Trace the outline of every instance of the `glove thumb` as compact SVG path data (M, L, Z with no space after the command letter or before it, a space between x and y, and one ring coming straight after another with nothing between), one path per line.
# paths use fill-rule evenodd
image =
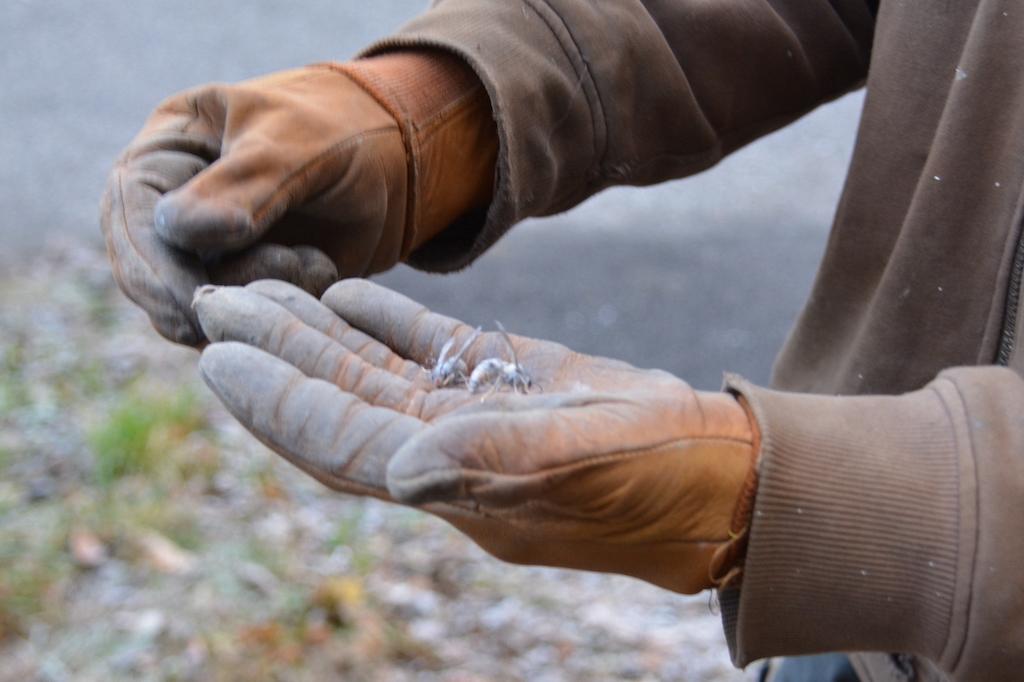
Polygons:
M273 150L243 149L223 157L201 172L180 188L164 195L155 206L154 223L157 234L168 244L193 253L216 253L239 250L259 240L269 225L287 210L286 192L280 192L280 161L272 157Z

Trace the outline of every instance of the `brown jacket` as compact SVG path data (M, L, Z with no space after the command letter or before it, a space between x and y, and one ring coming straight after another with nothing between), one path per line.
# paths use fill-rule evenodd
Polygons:
M853 657L864 680L1017 680L1024 663L1024 355L1016 343L1024 318L1018 308L1024 253L1021 235L1024 176L1024 7L1011 0L861 0L444 0L370 52L401 46L435 46L459 54L475 68L490 94L501 141L496 198L486 216L472 216L416 252L414 262L428 269L455 269L473 260L519 219L562 211L609 185L654 183L701 171L735 148L866 82L868 94L850 174L813 293L776 366L774 391L730 378L729 385L752 400L763 434L761 479L743 585L722 595L726 635L738 666L766 656L835 651L883 652Z

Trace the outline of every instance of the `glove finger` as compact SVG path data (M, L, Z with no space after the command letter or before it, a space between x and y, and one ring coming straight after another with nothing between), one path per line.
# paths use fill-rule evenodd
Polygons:
M418 420L386 409L369 406L353 395L328 382L306 376L290 364L270 354L242 343L227 342L211 344L203 352L199 365L201 376L235 418L263 443L328 486L342 491L388 499L385 484L386 463L403 443L424 427Z
M336 283L321 297L325 305L353 326L381 341L399 355L424 366L432 366L445 343L451 339L456 340L452 347L459 349L475 333L475 329L456 319L432 312L424 306L403 295L369 281L360 279L349 279ZM507 348L499 334L481 334L468 348L463 356L469 366L473 366L485 358L507 356Z
M337 279L337 270L333 263L320 251L314 247L304 246L289 247L277 244L259 244L241 252L208 262L207 267L211 282L216 284L242 286L254 281L269 279L289 282L318 297Z
M425 391L406 380L367 362L330 337L303 322L289 311L272 300L244 288L207 286L197 291L194 305L204 332L211 341L238 341L256 347L289 363L308 376L328 381L355 395L369 404L419 416L426 397Z
M296 280L292 280L296 285L313 295L319 297L335 282L339 280L338 268L324 252L310 245L297 245L292 247L293 252L299 257L299 271Z
M421 365L403 358L372 337L352 327L317 299L303 291L285 282L273 280L260 280L248 284L246 288L270 299L287 309L307 324L335 340L368 362L412 382L421 382L425 374Z
M147 119L143 127L124 151L119 161L129 163L156 153L167 151L181 153L201 160L204 168L220 156L221 140L220 131L211 126L212 121L207 117L200 115L196 102L196 94L205 88L196 88L172 96L161 102ZM193 173L174 185L171 189L179 188Z
M206 164L203 160L190 154L164 150L149 153L118 164L109 177L101 208L101 227L115 278L126 295L146 311L158 332L170 340L189 345L196 345L204 339L190 307L192 293L197 286L206 282L206 274L198 258L169 247L158 238L153 228L153 209L162 194L185 182Z

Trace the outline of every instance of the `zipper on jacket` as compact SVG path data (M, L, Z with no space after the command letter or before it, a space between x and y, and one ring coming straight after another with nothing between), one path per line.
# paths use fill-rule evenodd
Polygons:
M1024 275L1024 222L1022 222L1021 229L1017 242L1007 295L1002 327L996 360L996 364L1003 365L1008 365L1010 357L1015 347L1017 319L1019 309L1022 279Z

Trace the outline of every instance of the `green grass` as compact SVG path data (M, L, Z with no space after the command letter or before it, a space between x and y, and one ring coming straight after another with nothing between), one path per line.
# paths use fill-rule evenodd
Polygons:
M47 616L59 616L59 586L71 573L72 567L64 550L67 527L65 515L55 507L28 511L18 519L16 524L5 526L0 536L0 641L14 635L24 635L31 623Z
M176 505L173 499L165 496L155 496L151 499L138 502L128 507L114 505L113 512L121 518L128 516L131 520L131 527L155 530L183 549L193 551L201 549L203 537L201 529L191 510L186 506Z
M92 291L85 303L84 308L86 309L89 322L94 327L100 330L108 330L114 327L117 320L116 313L116 309L110 297L106 295L106 291Z
M342 546L353 546L359 539L359 527L362 517L362 512L357 510L345 515L336 523L335 530L328 542L328 547L332 550Z
M344 516L337 522L334 532L327 542L327 550L330 551L342 546L348 547L352 552L351 556L352 568L355 574L363 576L372 571L376 564L378 558L365 547L365 539L360 529L360 525L362 518L362 512L357 509Z
M29 391L22 375L21 367L24 359L24 348L20 340L16 340L5 350L0 358L0 413L26 406L31 402Z
M95 476L98 484L105 487L124 476L156 473L163 464L172 462L168 454L190 434L206 427L206 420L193 392L185 390L171 396L141 396L128 393L111 412L108 418L91 432L89 440L95 459Z
M92 361L76 363L73 369L69 371L64 375L54 378L53 384L62 403L72 408L78 403L103 394L106 387L106 371L101 362L93 360Z

